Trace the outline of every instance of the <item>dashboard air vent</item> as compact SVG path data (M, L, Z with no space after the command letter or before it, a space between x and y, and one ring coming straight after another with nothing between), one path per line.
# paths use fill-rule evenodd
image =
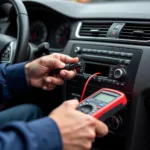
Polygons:
M80 29L79 34L79 36L90 37L106 37L107 33L109 29L112 24L113 23L105 22L83 22Z
M150 40L150 24L142 23L143 24L135 23L126 23L121 32L119 36L120 39L124 39L135 40L146 41Z

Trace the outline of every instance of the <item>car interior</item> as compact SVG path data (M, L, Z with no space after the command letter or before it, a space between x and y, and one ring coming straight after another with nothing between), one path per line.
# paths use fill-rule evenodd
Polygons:
M72 57L77 57L84 63L84 67L80 69L75 78L65 81L64 86L58 86L54 91L45 91L35 88L22 94L14 93L12 100L1 105L1 109L5 109L15 105L26 103L33 103L39 106L46 115L63 102L72 99L80 99L84 85L88 78L93 74L97 72L102 72L97 78L93 78L89 83L86 90L84 99L101 88L109 88L123 92L126 96L127 100L127 105L122 109L104 121L108 125L109 131L108 136L96 138L93 144L93 148L104 150L146 150L150 149L150 67L149 69L150 61L150 1L141 0L107 0L84 3L66 0L21 0L1 0L0 5L0 49L1 63L13 64L27 61L31 61L44 55L55 53L60 53L68 55Z

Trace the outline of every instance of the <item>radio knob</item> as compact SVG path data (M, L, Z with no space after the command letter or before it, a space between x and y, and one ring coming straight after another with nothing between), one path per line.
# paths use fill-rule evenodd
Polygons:
M123 79L126 75L126 70L123 68L119 68L115 70L114 73L114 77L117 79Z
M80 53L81 52L81 48L80 47L76 47L74 51L77 53Z

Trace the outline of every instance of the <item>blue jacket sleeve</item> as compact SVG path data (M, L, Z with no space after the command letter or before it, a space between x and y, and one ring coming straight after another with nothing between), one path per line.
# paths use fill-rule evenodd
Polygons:
M47 150L62 150L62 141L59 130L56 124L52 119L48 118L42 118L42 119L27 123L21 122L14 122L10 124L3 127L0 131L0 149L3 150Z
M0 67L0 100L6 100L11 99L13 93L19 93L27 91L31 89L28 85L26 81L25 72L25 71L24 67L27 62L22 62L24 63L20 63L12 65L1 64Z

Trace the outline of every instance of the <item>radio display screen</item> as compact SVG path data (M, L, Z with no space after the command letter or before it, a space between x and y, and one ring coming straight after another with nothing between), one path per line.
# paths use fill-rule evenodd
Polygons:
M109 73L109 71L110 67L108 66L97 64L93 64L87 63L86 62L85 67L84 73L91 74L95 74L93 73L100 72L101 74L101 76L108 77Z

